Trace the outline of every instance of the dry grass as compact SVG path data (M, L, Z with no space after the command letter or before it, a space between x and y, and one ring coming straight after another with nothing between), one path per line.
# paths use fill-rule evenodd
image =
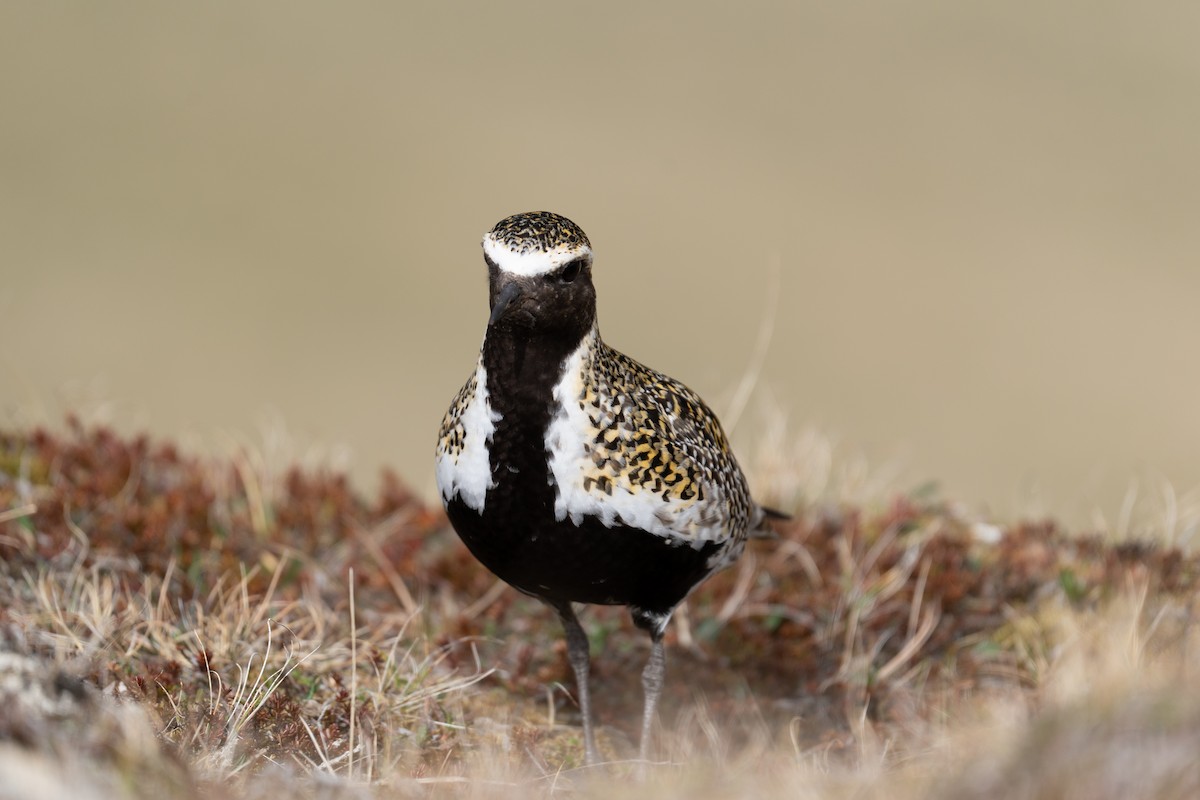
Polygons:
M354 494L340 475L319 470L273 470L245 451L224 462L194 460L168 446L75 424L65 436L15 430L0 440L0 797L327 797L504 797L538 795L873 797L1188 797L1200 794L1200 699L1196 598L1200 559L1177 546L1196 528L1186 503L1165 503L1161 538L1066 534L1047 521L1000 527L975 520L927 492L851 504L846 495L862 475L836 471L827 446L809 434L796 452L815 454L806 468L777 464L779 474L806 475L810 493L778 541L755 542L744 560L694 593L671 641L657 763L643 784L630 778L645 642L617 608L587 611L596 656L594 674L606 767L583 769L569 669L554 615L498 583L469 558L437 510L427 509L391 477L373 502Z

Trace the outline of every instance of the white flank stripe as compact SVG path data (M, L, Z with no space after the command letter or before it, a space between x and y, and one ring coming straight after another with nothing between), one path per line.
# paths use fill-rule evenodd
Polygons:
M487 491L494 486L490 463L490 446L496 425L502 416L491 408L486 383L486 371L481 362L477 368L475 393L459 420L464 432L463 448L457 455L440 451L436 465L436 480L444 503L458 495L464 504L478 513L483 513Z

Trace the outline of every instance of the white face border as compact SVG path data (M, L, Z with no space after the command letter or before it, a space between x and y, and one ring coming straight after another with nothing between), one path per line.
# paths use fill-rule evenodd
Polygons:
M534 277L547 274L574 260L583 257L590 263L593 253L589 246L559 247L549 252L534 250L522 254L514 252L497 240L489 233L483 237L483 249L485 254L501 271L514 275L526 277Z

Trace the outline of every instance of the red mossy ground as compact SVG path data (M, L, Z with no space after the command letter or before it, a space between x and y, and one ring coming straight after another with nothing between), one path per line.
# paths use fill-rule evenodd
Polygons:
M1086 607L1136 583L1165 596L1195 592L1200 575L1198 557L1144 543L1109 543L1096 536L1069 535L1050 522L1021 523L999 530L973 523L938 498L899 496L880 509L808 508L778 526L779 539L751 542L746 562L710 579L689 598L685 642L672 625L663 723L667 726L699 697L728 732L797 729L801 742L835 750L855 737L850 720L862 711L880 726L899 729L921 715L921 696L972 693L993 683L1034 684L1038 661L1029 641L1012 645L1013 621L1050 602ZM365 499L338 473L293 469L278 478L256 473L245 459L206 460L183 454L172 444L69 423L65 432L0 431L0 631L8 630L8 645L38 650L37 637L14 628L14 609L29 603L28 576L56 568L104 572L135 596L150 578L175 602L205 599L221 586L243 580L251 596L269 592L282 601L318 596L337 609L345 606L351 569L360 628L416 602L433 643L451 645L450 662L469 671L477 655L494 671L483 684L526 709L544 705L546 686L573 684L557 622L552 613L511 589L491 592L495 580L469 556L438 509L426 506L392 474L385 474L377 497ZM645 643L620 609L594 609L582 617L595 642L593 679L600 721L619 738L637 730ZM211 692L210 671L226 674L231 665L211 663L202 649L191 664L147 654L93 663L83 678L100 686L117 681L164 717L204 711L170 707L168 698ZM319 694L301 669L285 680L252 722L263 752L312 749L311 736L300 723L303 705ZM336 674L322 676L324 742L344 741L349 723L349 678ZM442 752L455 744L431 733L420 745ZM565 692L556 693L559 712L569 720L576 713ZM385 655L364 644L360 660L379 663ZM536 743L540 734L533 724L519 734ZM19 736L0 725L0 738Z

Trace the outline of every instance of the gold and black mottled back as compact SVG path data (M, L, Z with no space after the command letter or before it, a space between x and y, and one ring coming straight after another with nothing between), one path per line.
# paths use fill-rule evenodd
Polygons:
M644 365L600 341L588 367L595 375L580 402L601 424L588 448L596 472L589 477L595 482L611 482L656 497L663 507L696 503L698 512L690 525L679 527L672 536L694 545L697 538L721 543L720 557L714 560L714 570L727 565L739 555L750 527L760 521L750 517L754 506L745 479L718 419L698 394L682 383Z

